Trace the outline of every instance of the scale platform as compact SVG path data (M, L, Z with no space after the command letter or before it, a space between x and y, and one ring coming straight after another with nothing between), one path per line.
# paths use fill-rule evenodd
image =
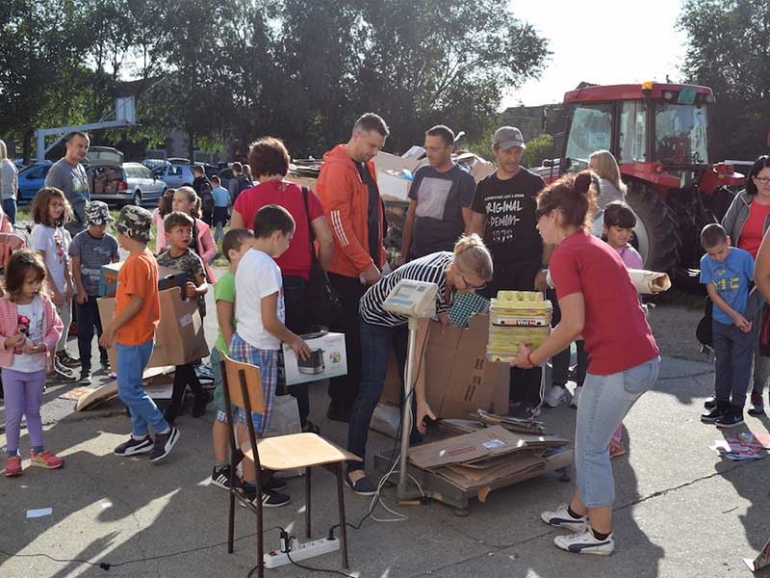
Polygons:
M468 506L471 499L477 498L481 489L495 490L513 485L536 477L540 477L555 471L560 482L571 482L570 469L574 459L573 450L569 449L552 457L546 465L546 469L505 479L496 480L481 488L474 488L463 490L441 476L430 471L419 468L409 463L406 471L418 481L426 497L454 508L455 515L463 517L469 514ZM375 470L380 477L389 471L398 452L386 451L375 455L374 462ZM413 481L409 478L407 494L402 499L410 500L422 498L422 494Z

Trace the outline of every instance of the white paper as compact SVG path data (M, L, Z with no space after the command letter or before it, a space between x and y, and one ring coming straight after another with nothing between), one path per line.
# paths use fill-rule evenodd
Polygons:
M40 509L27 510L26 519L37 518L47 516L52 514L52 508L44 508Z

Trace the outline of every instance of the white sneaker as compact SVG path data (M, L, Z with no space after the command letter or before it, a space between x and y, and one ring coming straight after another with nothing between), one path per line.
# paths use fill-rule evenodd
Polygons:
M567 392L565 388L557 385L552 385L545 397L544 402L548 407L555 408L567 399Z
M580 554L609 555L614 552L614 541L612 533L604 540L598 540L594 535L590 528L580 533L563 535L554 538L554 544L559 548L568 552Z
M545 523L555 527L567 529L576 533L583 533L588 527L588 519L586 515L579 518L573 518L569 513L567 503L562 503L553 511L542 511L541 518Z
M580 397L582 390L582 386L577 386L579 387L576 387L572 396L572 399L570 403L570 407L574 408L578 408L579 398Z

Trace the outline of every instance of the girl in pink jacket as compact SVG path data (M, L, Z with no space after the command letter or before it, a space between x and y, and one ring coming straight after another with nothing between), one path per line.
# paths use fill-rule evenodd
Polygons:
M26 415L27 427L31 448L31 465L51 469L60 468L64 463L63 459L46 450L43 441L42 421L40 416L46 372L53 366L53 355L63 329L63 324L51 300L40 290L46 275L46 268L39 254L31 250L20 250L11 255L6 268L5 285L6 293L0 300L0 365L2 372L6 419L6 435L8 456L5 463L5 475L9 477L22 475L22 465L19 450L20 426L22 417Z

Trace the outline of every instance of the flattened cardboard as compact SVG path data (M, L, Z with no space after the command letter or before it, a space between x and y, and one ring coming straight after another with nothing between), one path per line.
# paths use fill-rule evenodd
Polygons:
M160 321L156 331L154 349L146 368L183 365L208 356L209 351L205 338L203 324L196 299L182 300L180 287L160 291ZM108 326L114 315L116 304L116 298L99 298L97 302L103 326ZM111 366L117 369L116 349L113 345L108 351Z
M432 321L424 358L427 401L438 418L448 418L467 419L475 416L478 409L506 415L508 411L510 378L510 367L505 363L492 362L485 359L489 328L489 315L474 315L469 320L467 328L445 327L436 321ZM382 401L394 405L399 405L401 382L394 354L389 363Z
M568 440L554 436L538 436L513 433L500 426L495 426L475 432L452 437L414 447L409 450L409 460L418 467L424 469L433 469L452 464L469 464L496 456L500 456L524 450L540 450L552 447L558 447L568 444Z

